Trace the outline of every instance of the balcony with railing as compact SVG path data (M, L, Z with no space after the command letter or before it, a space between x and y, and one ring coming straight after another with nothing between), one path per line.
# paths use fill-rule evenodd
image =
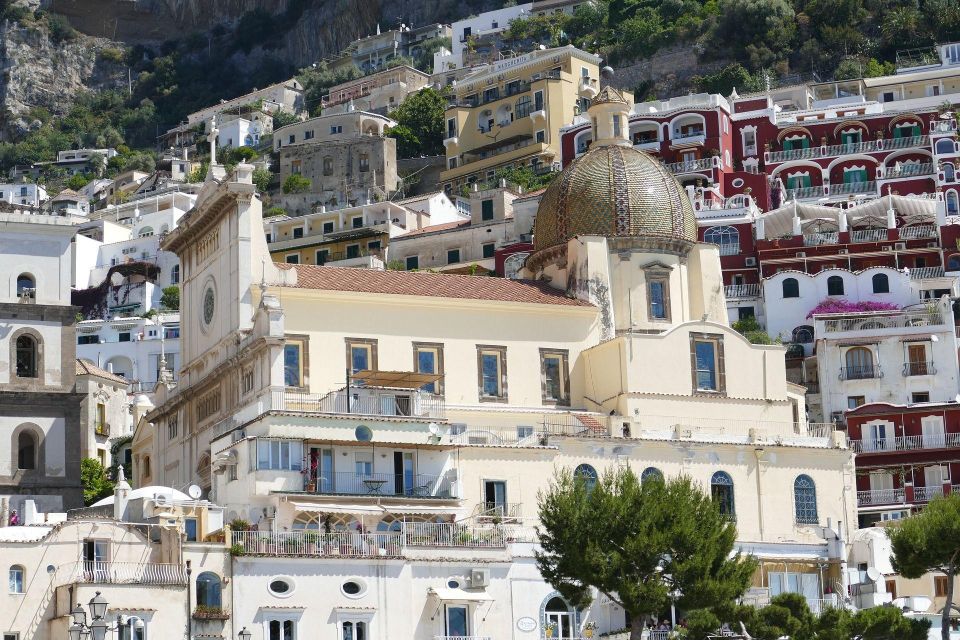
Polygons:
M56 581L58 585L75 584L104 584L119 585L123 584L142 585L159 585L182 586L187 585L186 565L162 563L81 561L76 563L58 567Z
M725 294L727 299L731 299L759 297L760 293L760 283L752 284L729 285L725 287Z
M855 229L850 232L850 243L869 243L886 241L888 238L888 234L886 229Z
M888 180L933 175L934 171L934 167L932 163L909 163L884 169L879 177Z
M909 270L910 280L919 280L933 278L940 278L944 277L944 267L940 266L935 267L924 267L914 268Z
M960 448L960 433L937 433L935 434L889 437L883 438L850 440L850 446L856 453L881 453L895 451L911 451L927 449Z
M931 327L944 325L944 314L939 311L924 311L880 312L857 313L851 314L817 316L817 334L853 332L874 332L892 329L915 328L919 331L924 331Z
M857 502L859 507L884 505L905 504L905 492L903 488L898 489L878 489L862 491L857 491Z
M840 367L839 380L853 380L878 379L883 377L883 373L880 364L873 365L863 365Z
M835 232L819 232L804 234L803 238L804 246L815 246L837 244L839 243L839 232L833 231Z
M768 151L764 153L766 163L778 163L799 160L836 157L845 155L880 152L918 147L929 147L929 136L914 136L910 137L876 140L846 144L814 146L808 148L773 151Z
M486 502L477 504L474 510L473 515L477 522L484 523L519 522L522 512L522 505L519 503L501 503Z
M445 418L445 403L442 396L422 391L364 387L356 387L349 390L343 389L322 395L288 390L273 392L272 405L274 409L307 413L339 414L426 419Z
M832 185L830 189L831 195L845 195L877 193L877 183L874 181L860 181L856 182L842 183Z
M95 434L98 436L105 436L105 437L110 435L110 424L103 422L97 422L94 427Z
M670 139L673 144L685 145L698 144L703 144L705 141L705 130L701 128L694 128L684 131L674 131Z
M905 362L903 366L902 373L904 377L917 376L936 375L937 371L933 363L929 361L924 361L920 362Z
M787 189L785 201L790 201L795 200L799 201L817 199L825 197L824 186L817 186L810 186Z
M914 225L900 228L899 233L900 240L907 240L931 238L937 238L937 226L928 224L926 225Z
M929 502L932 498L943 496L943 486L934 486L930 487L922 486L914 488L914 502L921 502L919 503Z
M692 160L670 163L664 165L667 170L676 175L698 172L707 171L713 168L716 163L714 157L709 157Z
M442 476L428 474L392 473L327 472L314 478L307 477L306 490L313 493L329 495L342 495L405 496L413 498L434 498L447 499L451 497L450 483Z

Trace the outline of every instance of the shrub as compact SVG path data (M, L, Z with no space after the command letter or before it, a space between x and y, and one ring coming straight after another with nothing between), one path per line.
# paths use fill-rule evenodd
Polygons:
M312 182L307 178L298 174L292 174L286 178L282 186L283 193L288 194L305 193L310 189Z
M263 215L264 219L281 216L288 215L285 209L279 206L272 206L265 211Z
M160 304L163 309L176 311L179 310L180 298L180 291L178 285L171 285L162 289Z
M113 47L108 47L100 50L100 58L105 61L116 64L120 64L124 62L126 57L125 51L121 49Z
M851 302L841 298L836 299L827 299L820 302L806 317L810 318L817 314L846 313L870 312L875 311L896 311L901 308L897 305L893 303L870 301Z
M76 38L78 34L66 18L62 16L51 13L48 17L48 25L50 36L53 41L58 43L72 40Z

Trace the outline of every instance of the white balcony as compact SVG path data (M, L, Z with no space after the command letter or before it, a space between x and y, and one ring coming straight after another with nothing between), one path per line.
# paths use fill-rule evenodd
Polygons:
M865 243L886 241L888 238L887 229L866 229L864 230L854 230L850 232L850 241L853 243Z
M152 585L187 585L186 566L179 564L122 562L81 561L73 564L63 565L57 568L56 583L60 585L73 584L115 584Z
M839 232L821 232L817 233L812 233L803 235L804 246L814 246L838 244L839 242Z
M742 284L740 285L729 285L725 287L725 295L727 299L738 299L759 297L760 293L760 284Z
M718 165L714 157L664 164L665 168L672 173L676 175L708 171Z
M960 433L944 433L938 434L893 437L878 439L872 439L850 440L850 446L856 453L865 453L899 451L908 451L926 449L960 448Z
M905 240L916 239L933 238L937 238L937 229L935 225L914 225L912 226L902 227L899 232L900 239Z

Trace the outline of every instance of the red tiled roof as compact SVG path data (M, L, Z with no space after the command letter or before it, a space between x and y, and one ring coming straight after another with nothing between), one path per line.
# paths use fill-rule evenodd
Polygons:
M409 237L422 235L434 232L438 232L468 226L471 224L471 220L467 219L468 220L463 220L429 226L419 229L411 231L395 238L393 240L403 239Z
M75 375L93 375L105 379L111 380L125 385L129 384L128 380L122 377L112 373L99 367L89 360L77 358L75 366L76 366Z
M297 273L297 288L339 291L497 301L568 306L593 306L588 303L567 296L543 283L494 277L421 272L387 271L358 268L346 268L278 263L277 267L283 269L295 269Z

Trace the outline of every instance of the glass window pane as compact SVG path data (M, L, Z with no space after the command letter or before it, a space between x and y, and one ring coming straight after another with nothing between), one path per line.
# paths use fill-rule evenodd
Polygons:
M285 470L290 468L290 442L280 442L280 455L279 468Z
M447 636L468 636L467 621L467 608L460 606L447 606Z
M258 460L257 469L270 469L270 454L271 442L267 440L258 440Z
M286 344L284 347L284 365L285 385L297 387L302 386L301 381L301 369L300 365L301 359L301 355L300 344Z
M561 358L557 356L545 356L544 361L545 393L547 398L556 400L563 398L563 388L561 374Z
M353 373L370 369L369 362L369 349L365 346L351 346L351 367Z
M697 342L695 347L697 374L697 388L704 389L712 390L716 389L716 375L715 348L712 342L702 341L704 342Z
M650 282L650 309L652 317L660 319L666 318L666 313L664 297L664 283L657 281Z
M486 396L500 396L500 390L499 359L498 354L490 353L486 353L482 355L482 382L483 394Z

